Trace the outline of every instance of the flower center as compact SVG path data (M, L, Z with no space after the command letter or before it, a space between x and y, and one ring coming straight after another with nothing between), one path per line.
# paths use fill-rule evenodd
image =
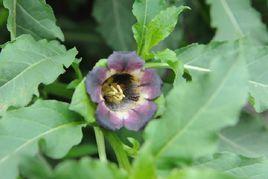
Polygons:
M112 84L107 84L103 86L103 93L107 101L111 102L112 103L120 103L123 99L125 96L122 89L120 85L116 83L110 83Z
M118 110L127 109L133 105L139 100L140 92L139 84L139 80L132 75L125 73L119 73L113 75L106 80L102 85L102 95L105 102L108 107L112 110Z

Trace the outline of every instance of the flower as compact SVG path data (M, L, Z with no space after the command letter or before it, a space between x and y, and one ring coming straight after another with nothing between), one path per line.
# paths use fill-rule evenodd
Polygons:
M86 78L86 84L87 90L93 102L98 103L96 111L96 118L98 123L103 127L112 130L117 130L123 127L128 128L126 129L137 131L143 128L154 115L157 109L156 105L152 100L159 96L161 93L161 87L162 81L154 69L144 69L144 61L134 52L115 52L107 59L107 67L94 67L93 70L89 72Z

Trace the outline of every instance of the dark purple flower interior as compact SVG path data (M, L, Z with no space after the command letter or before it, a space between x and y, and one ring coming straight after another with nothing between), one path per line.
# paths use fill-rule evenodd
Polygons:
M125 73L120 73L111 76L103 83L102 88L102 95L104 100L107 107L114 111L122 110L127 109L132 105L136 105L135 104L139 99L140 88L139 87L139 80L133 76L129 74Z

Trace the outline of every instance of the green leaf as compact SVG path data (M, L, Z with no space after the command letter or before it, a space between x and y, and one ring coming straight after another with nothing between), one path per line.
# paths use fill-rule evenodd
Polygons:
M131 12L131 5L133 1L134 0L97 0L94 5L93 15L99 23L99 27L98 29L109 45L115 50L127 51L128 50L133 50L134 40L132 36L131 26L133 25L135 21L134 17Z
M76 79L72 81L67 85L67 87L65 88L70 89L74 89L80 84L81 80L80 79Z
M183 71L183 66L181 62L177 57L176 53L173 51L169 49L166 49L166 50L159 52L156 53L154 57L156 60L160 60L162 64L163 63L166 64L170 67L168 68L172 69L175 75L175 78L176 80L179 75L182 75Z
M128 154L130 156L134 158L137 156L140 146L140 145L139 141L134 138L130 137L127 137L128 142L133 146L130 147L129 145L123 144L123 148Z
M16 177L17 173L17 166L19 162L20 156L28 155L32 156L38 152L38 143L40 142L42 150L49 156L53 158L61 158L68 152L71 147L79 143L82 138L82 133L81 128L84 124L83 123L76 114L68 110L68 106L66 103L55 101L37 101L34 105L16 110L6 112L0 121L0 168L1 178L8 179L12 179Z
M74 111L82 115L87 122L91 123L95 122L95 114L96 106L90 99L88 94L86 90L85 82L85 78L76 88L74 93L72 99L70 106L70 110Z
M155 52L159 51L162 51L168 48L169 49L177 49L181 46L185 46L184 39L184 30L182 26L182 23L177 23L177 26L176 24L175 28L171 34L157 45L151 49Z
M84 144L77 146L73 147L65 157L65 158L69 158L84 157L82 156L97 154L98 152L97 147L95 145L91 144Z
M235 124L238 119L240 110L244 105L247 98L247 80L248 78L244 60L239 52L230 54L226 53L216 56L219 52L215 51L215 59L211 65L212 73L206 73L189 83L181 79L175 83L173 88L166 98L166 110L164 114L160 119L151 122L146 129L146 138L148 143L150 143L154 155L160 164L186 160L188 161L204 155L210 154L216 150L217 138L217 132L224 127Z
M76 48L66 51L65 47L54 41L49 42L45 40L36 41L29 35L24 35L11 42L6 44L2 50L0 56L0 116L6 111L9 106L13 106L18 107L26 105L29 103L33 95L33 94L38 95L38 86L40 83L49 84L56 80L59 75L65 72L64 67L69 67L74 60L77 53Z
M235 179L236 177L226 174L210 169L202 168L203 169L191 168L184 168L186 169L178 170L174 170L167 179Z
M251 6L251 1L249 0L207 0L207 3L211 5L210 9L212 21L212 26L217 28L216 34L213 40L221 41L228 40L232 40L244 37L249 37L250 40L258 44L263 44L268 42L268 36L265 25L262 23L260 14Z
M0 1L0 25L1 29L5 24L8 16L8 12L5 8L4 10L4 6L3 8Z
M150 179L156 179L157 177L155 162L154 158L151 153L150 149L145 146L143 146L145 147L141 150L133 163L133 166L131 171L130 172L130 177L128 178L133 179L143 178Z
M268 66L268 48L267 46L263 47L257 47L253 48L252 46L246 46L247 62L248 70L250 74L249 87L250 87L249 91L251 95L254 99L254 108L255 108L257 112L262 112L268 109L268 70L267 72Z
M107 59L101 59L97 62L96 63L94 67L106 67L107 65Z
M57 179L72 179L76 178L83 179L95 179L99 178L112 179L126 179L126 173L121 170L120 170L114 165L110 163L102 162L88 158L84 158L79 161L67 161L62 163L57 166L55 170L55 174L54 178Z
M268 170L267 172L268 165L268 161L258 158L248 158L234 154L230 153L218 153L214 155L209 159L204 160L200 162L199 167L209 167L228 174L231 174L239 178L256 179L261 179L268 178Z
M244 48L243 52L247 61L247 65L248 69L250 75L248 83L249 87L249 92L254 99L254 107L258 113L259 112L265 111L268 107L268 59L267 61L268 53L268 47L262 47L249 45L248 43L244 43L244 41L239 42L243 44ZM227 53L231 54L239 50L238 42L214 42L207 45L200 45L194 44L176 51L178 59L181 59L184 64L184 67L190 71L193 78L201 73L206 73L211 71L209 65L213 60L218 58L223 53ZM219 53L215 53L216 50Z
M9 10L9 14L7 26L11 34L11 38L12 40L19 36L23 34L31 34L34 38L38 40L43 39L55 39L57 38L63 41L64 40L64 36L60 28L56 24L56 20L54 16L53 11L50 6L46 4L44 0L4 0L4 6Z
M156 118L161 117L164 113L166 109L166 100L164 95L162 93L159 97L154 100L154 102L157 106L157 110L154 116L154 118Z
M151 56L149 53L152 47L153 47L163 40L174 30L175 26L177 23L179 14L184 10L189 8L185 6L175 7L174 6L166 9L162 11L157 15L145 26L145 25L138 22L133 27L134 36L138 45L138 54L146 60L147 59L151 58Z
M133 5L133 13L137 20L137 21L139 24L143 24L144 28L160 11L164 10L167 6L165 0L135 0L134 4Z
M255 158L260 157L264 157L268 158L268 132L264 125L264 123L263 119L249 117L242 119L241 121L238 125L225 129L219 134L220 140L219 152L220 151L226 151L242 155L248 157Z
M38 156L34 157L24 156L26 157L22 157L19 168L20 169L20 173L23 177L33 179L47 178L51 178L53 172L51 168L44 158L42 156Z

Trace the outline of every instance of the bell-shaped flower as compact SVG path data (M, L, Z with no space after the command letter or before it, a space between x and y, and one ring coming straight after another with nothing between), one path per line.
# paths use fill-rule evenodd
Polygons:
M154 115L157 109L157 105L152 101L161 94L161 89L162 81L154 69L144 69L144 61L134 52L115 52L107 59L107 67L96 67L87 75L86 82L87 91L89 94L93 102L98 103L96 114L97 123L103 127L112 130L117 130L123 127L128 128L126 129L137 131L143 128Z

